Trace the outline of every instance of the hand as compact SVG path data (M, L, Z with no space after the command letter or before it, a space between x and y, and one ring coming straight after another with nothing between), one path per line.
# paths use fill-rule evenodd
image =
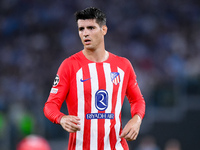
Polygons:
M78 131L80 131L80 129L81 129L79 125L80 125L80 118L79 118L76 116L68 115L66 115L62 117L60 121L60 125L64 128L63 129L71 133Z
M127 123L122 131L121 136L120 134L120 138L124 138L128 141L136 140L137 137L139 133L140 127L142 120L140 117L141 116L135 115L134 115L132 119Z

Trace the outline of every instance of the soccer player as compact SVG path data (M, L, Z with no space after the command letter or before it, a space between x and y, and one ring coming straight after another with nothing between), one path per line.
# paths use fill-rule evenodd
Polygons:
M145 102L137 83L136 76L131 63L125 58L117 56L105 50L104 36L107 34L106 18L105 14L100 10L94 7L90 7L75 13L80 38L84 47L81 51L64 60L59 68L52 88L51 89L49 97L44 107L44 113L47 118L54 123L59 124L67 131L70 133L68 148L68 150L129 150L126 140L130 141L136 139L138 135L141 123L145 113ZM128 98L131 108L131 113L132 117L122 130L121 117L121 110L125 96ZM66 102L69 114L65 114L59 111L64 101Z

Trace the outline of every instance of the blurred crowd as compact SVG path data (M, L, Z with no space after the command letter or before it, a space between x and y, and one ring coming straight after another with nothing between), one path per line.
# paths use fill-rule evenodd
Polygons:
M200 16L200 1L196 0L175 0L171 1L157 0L105 0L107 1L81 0L42 0L1 0L0 3L0 102L0 146L3 142L8 145L14 141L16 142L26 135L33 133L39 133L45 136L45 121L42 110L45 102L46 101L58 67L65 58L79 51L83 48L77 32L77 28L74 16L75 11L82 9L89 6L95 6L100 8L106 13L107 17L108 34L106 36L106 49L115 54L126 57L131 61L135 69L139 84L148 106L149 105L158 107L165 105L170 106L175 104L174 94L174 85L182 87L179 92L190 92L193 94L199 94L200 86ZM6 138L3 136L7 133ZM13 134L20 132L20 134Z

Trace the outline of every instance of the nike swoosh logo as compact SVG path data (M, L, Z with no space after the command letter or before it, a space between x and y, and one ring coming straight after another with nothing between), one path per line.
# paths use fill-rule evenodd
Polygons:
M80 79L81 82L84 82L91 79L92 78L90 78L83 80L84 79Z

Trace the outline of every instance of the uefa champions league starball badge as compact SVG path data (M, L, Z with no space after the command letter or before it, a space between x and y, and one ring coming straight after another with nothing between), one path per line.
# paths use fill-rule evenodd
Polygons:
M53 85L54 87L58 85L59 81L59 76L57 74L56 77L55 77Z

